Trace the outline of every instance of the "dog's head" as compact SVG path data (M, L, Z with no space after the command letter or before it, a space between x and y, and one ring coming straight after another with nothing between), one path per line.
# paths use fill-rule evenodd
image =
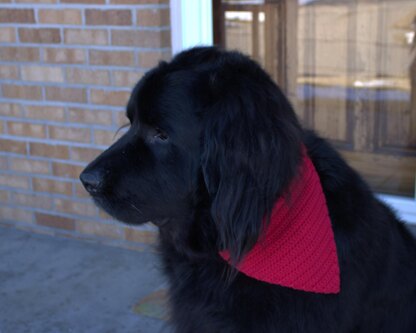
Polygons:
M294 176L300 159L300 128L295 115L288 101L266 73L256 63L240 53L224 51L216 48L207 47L193 49L180 53L170 63L163 62L147 73L134 89L127 106L127 114L130 124L128 131L115 143L88 165L81 175L80 179L97 204L117 219L130 224L138 224L150 221L160 225L171 224L180 219L192 219L201 202L210 210L211 222L216 226L219 248L228 249L233 260L237 260L252 247L261 232L263 218L267 218L276 199L284 190Z

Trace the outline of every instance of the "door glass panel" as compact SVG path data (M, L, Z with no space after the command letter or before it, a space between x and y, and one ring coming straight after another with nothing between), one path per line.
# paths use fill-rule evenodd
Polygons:
M221 17L214 26L216 43L230 49L238 49L251 56L262 64L291 100L302 123L326 138L335 146L354 168L360 172L377 192L409 196L415 196L416 153L416 0L268 0L260 1L214 0L215 13Z

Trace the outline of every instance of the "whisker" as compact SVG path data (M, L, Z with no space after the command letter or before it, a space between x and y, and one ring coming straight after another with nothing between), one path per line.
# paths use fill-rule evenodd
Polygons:
M131 125L128 123L125 124L119 127L113 137L113 141L114 140L120 131L121 130L128 127L129 126Z
M133 203L128 202L132 208L133 208L141 214L143 214L141 210L136 207Z

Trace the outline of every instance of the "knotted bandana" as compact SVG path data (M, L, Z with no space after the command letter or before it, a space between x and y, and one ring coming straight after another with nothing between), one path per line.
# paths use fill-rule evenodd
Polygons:
M237 266L238 270L249 277L265 282L308 292L331 294L340 293L340 273L333 231L325 198L319 177L312 162L304 149L303 160L299 174L289 187L288 194L278 199L272 210L270 223L255 245ZM228 261L229 255L227 251L221 251L222 258Z

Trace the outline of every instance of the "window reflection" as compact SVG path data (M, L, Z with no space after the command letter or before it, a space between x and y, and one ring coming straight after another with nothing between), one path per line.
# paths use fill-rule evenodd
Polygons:
M262 64L291 99L303 123L331 141L348 160L367 180L376 191L409 196L414 196L416 168L416 0L323 0L239 1L222 1L221 7L223 20L220 43L231 49L238 49L250 55Z

